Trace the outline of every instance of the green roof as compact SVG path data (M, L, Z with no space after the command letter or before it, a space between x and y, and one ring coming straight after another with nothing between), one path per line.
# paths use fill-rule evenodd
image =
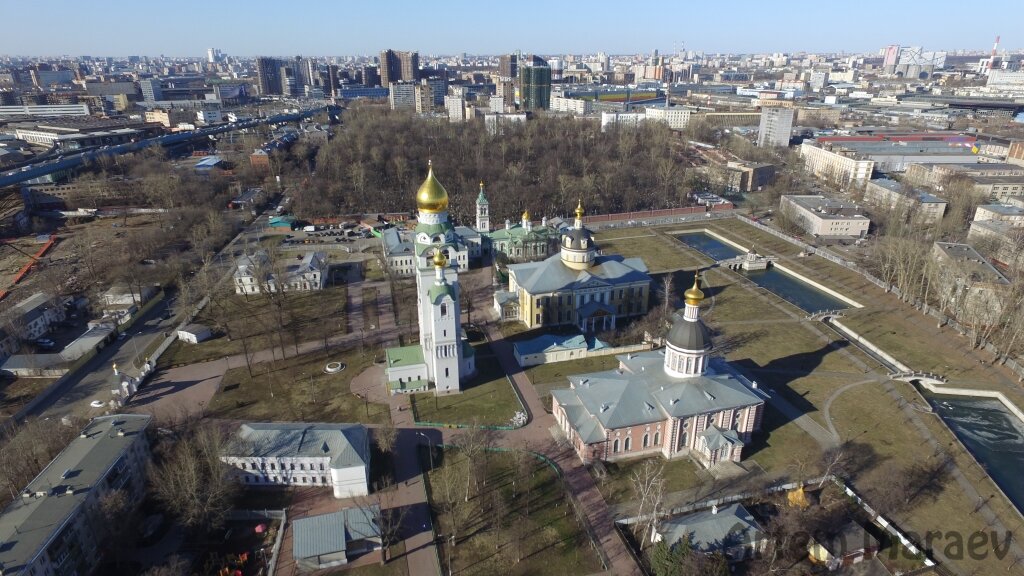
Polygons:
M424 363L424 359L421 347L417 344L408 346L391 348L386 349L386 354L387 362L389 367L397 367L418 365Z
M442 233L445 233L453 230L453 226L448 222L433 224L427 224L422 222L418 222L415 228L415 233L425 233L431 236Z
M438 284L436 283L430 287L428 291L428 296L431 303L436 304L446 295L450 297L454 300L455 296L453 287L447 283L443 284Z

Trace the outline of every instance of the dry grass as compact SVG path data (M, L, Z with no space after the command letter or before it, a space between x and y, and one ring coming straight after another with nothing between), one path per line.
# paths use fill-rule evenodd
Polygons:
M225 373L220 388L210 402L208 415L215 418L249 421L356 422L380 424L390 421L389 405L367 402L351 393L350 380L372 364L375 351L368 348L363 355L358 350L340 351L318 351L274 362L253 365L253 376L249 376L247 367L233 368ZM347 365L346 369L337 374L327 374L322 370L328 361L340 361Z

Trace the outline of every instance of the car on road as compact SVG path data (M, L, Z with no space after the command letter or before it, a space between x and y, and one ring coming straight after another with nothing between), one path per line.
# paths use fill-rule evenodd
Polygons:
M123 340L127 338L127 333L122 332L122 333L118 335L117 339L119 340Z

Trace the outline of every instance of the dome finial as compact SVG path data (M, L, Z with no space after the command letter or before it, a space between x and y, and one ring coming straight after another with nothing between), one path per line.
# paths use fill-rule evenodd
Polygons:
M687 305L699 306L705 296L703 292L700 288L700 272L695 270L694 282L692 287L684 292L684 300Z
M580 198L578 202L578 206L575 210L575 212L577 219L582 219L582 218L584 214L584 209L582 203L582 198Z
M434 175L432 165L432 160L428 160L428 173L424 181L419 188L416 196L417 206L418 210L428 213L439 213L448 211L449 200L447 192Z
M447 260L442 250L437 250L433 257L433 263L436 268L443 268L447 265Z

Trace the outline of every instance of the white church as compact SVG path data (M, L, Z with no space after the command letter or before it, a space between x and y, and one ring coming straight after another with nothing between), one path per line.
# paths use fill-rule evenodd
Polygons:
M474 349L461 338L458 264L452 264L452 257L460 250L459 238L448 216L448 193L435 177L431 165L425 180L419 188L416 198L418 213L413 250L416 267L417 300L419 327L419 344L408 346L391 348L386 351L386 377L390 394L421 392L434 388L436 394L460 393L462 381L476 373Z

